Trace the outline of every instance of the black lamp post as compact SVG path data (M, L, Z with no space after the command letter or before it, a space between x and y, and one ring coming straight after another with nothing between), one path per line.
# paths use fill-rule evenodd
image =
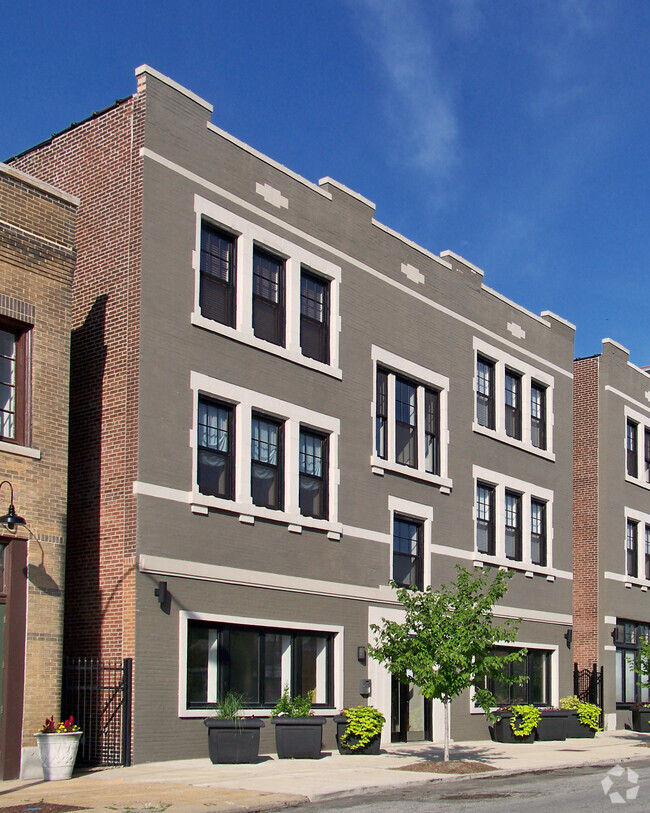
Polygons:
M10 503L6 514L0 517L0 524L3 524L7 526L9 530L14 530L17 525L26 525L26 520L22 517L16 514L14 504L13 486L11 482L7 480L0 482L0 491L5 484L9 486L11 494L10 499Z

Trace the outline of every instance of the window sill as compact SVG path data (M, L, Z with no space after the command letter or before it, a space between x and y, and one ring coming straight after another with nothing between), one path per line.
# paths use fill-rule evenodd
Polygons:
M337 379L342 379L342 372L340 368L320 362L286 348L257 338L252 332L238 330L206 318L194 311L191 315L191 324L249 346L277 356L299 365L325 374Z
M205 718L216 714L216 707L205 707L203 708L184 709L179 714L179 718ZM251 708L245 709L240 712L242 716L269 719L273 708ZM329 707L327 708L313 708L314 716L329 717L337 715L340 712L336 709Z
M621 582L627 587L640 587L645 593L650 585L650 580L640 579L637 577L633 577L623 574L621 574L605 571L603 575L605 579Z
M485 427L473 421L472 430L477 433L522 450L539 457L555 462L556 457L554 453L534 446L529 442L512 438L496 430Z
M638 478L633 477L627 473L625 475L625 481L629 483L640 487L646 490L650 491L650 483Z
M41 450L34 448L20 445L6 441L0 440L0 451L25 457L36 459L41 459Z
M378 476L383 476L386 471L396 473L414 479L423 481L438 486L442 489L451 489L453 486L453 480L447 477L431 474L420 470L382 459L372 454L370 462L372 473Z
M240 503L195 492L191 496L192 512L197 513L193 507L218 509L245 517L246 524L253 524L256 518L262 519L290 526L319 530L334 534L342 535L344 526L340 523L287 512L274 510L253 505L252 503Z
M519 561L490 555L474 551L474 565L482 567L485 564L496 566L510 570L514 570L523 573L530 578L531 576L536 575L543 576L548 579L554 580L557 575L564 575L564 572L556 570L551 566L543 566L535 565L527 561Z

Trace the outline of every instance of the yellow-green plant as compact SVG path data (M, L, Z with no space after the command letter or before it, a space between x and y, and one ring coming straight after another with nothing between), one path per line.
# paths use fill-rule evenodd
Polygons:
M599 723L602 710L598 705L580 701L577 695L573 695L560 699L560 708L565 709L576 709L579 722L595 731L602 731Z
M341 739L341 743L351 750L360 750L370 743L373 739L381 733L385 720L384 715L373 706L360 706L356 707L343 709L342 714L346 717L347 727Z
M511 716L510 721L510 726L515 736L520 737L528 737L538 725L541 719L541 712L536 706L529 704L518 704L510 707Z

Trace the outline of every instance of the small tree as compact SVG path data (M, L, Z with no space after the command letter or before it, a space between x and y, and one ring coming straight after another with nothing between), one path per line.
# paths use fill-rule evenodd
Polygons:
M376 640L368 645L369 654L384 665L400 681L414 683L426 699L441 699L444 709L444 760L449 761L449 707L452 700L464 690L474 687L474 700L486 713L489 721L496 719L490 709L496 705L495 697L486 687L486 677L494 677L511 684L522 683L522 677L504 675L503 667L511 663L521 661L526 654L525 648L500 657L492 652L495 643L515 641L519 621L507 620L495 626L493 622L493 605L505 595L512 572L498 570L492 579L488 571L469 571L457 565L457 580L436 590L417 591L413 588L398 588L397 597L406 612L403 624L383 619L382 625L370 625Z
M636 684L640 688L650 688L650 643L645 637L640 637L638 644L638 659L629 657L628 661L631 665L633 670L639 679Z

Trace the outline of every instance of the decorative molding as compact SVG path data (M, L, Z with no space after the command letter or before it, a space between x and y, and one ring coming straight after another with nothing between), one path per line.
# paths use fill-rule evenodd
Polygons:
M277 208L283 208L288 209L288 199L278 190L266 183L264 184L256 183L256 193L262 196L264 200Z
M525 339L526 335L526 331L522 327L517 324L513 322L508 322L507 327L508 331L517 339Z
M420 272L418 268L410 264L401 263L401 272L409 279L417 284L421 284L425 282L425 276Z

